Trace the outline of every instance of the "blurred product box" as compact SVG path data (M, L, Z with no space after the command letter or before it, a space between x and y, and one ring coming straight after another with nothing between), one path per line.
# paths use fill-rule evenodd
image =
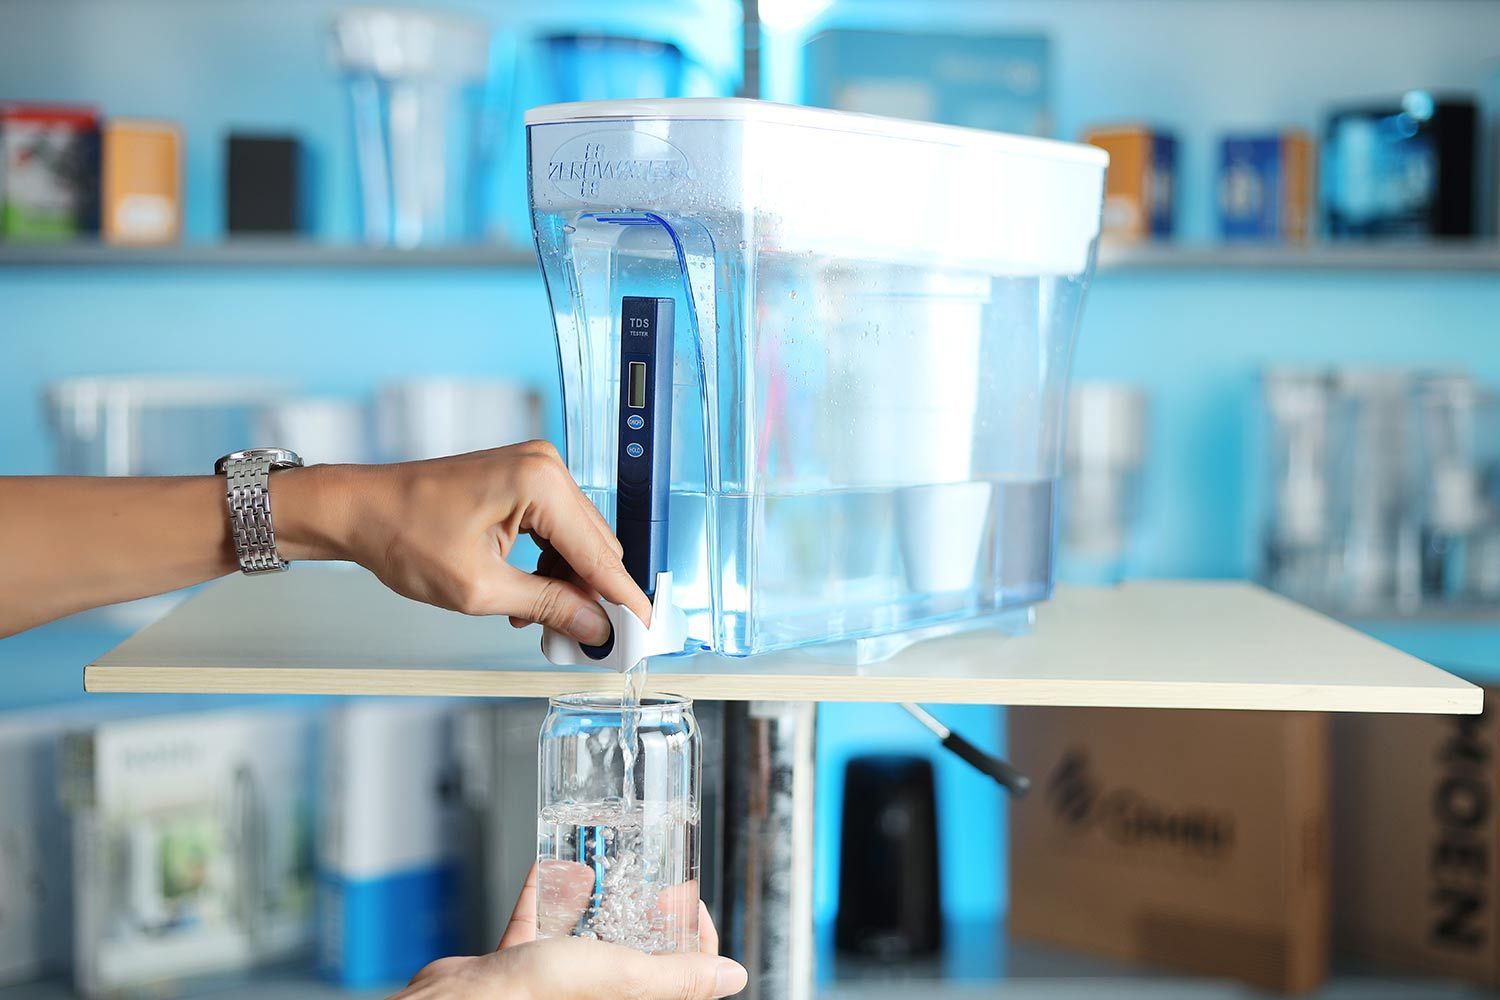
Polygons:
M375 401L376 433L380 460L391 462L423 460L490 449L542 437L541 401L537 391L524 384L501 379L457 378L411 378L381 386Z
M227 232L231 235L295 234L303 228L303 191L305 168L301 142L294 136L230 134L226 140L225 215Z
M396 700L351 702L337 707L328 720L324 742L323 823L319 838L319 969L324 976L349 988L369 988L407 980L428 962L457 951L459 891L456 859L456 771L452 754L452 729L456 706L451 702Z
M114 698L0 713L0 985L69 972L73 956L73 879L68 818L59 795L63 737L141 710L141 700Z
M1489 989L1500 988L1497 907L1500 903L1500 830L1494 813L1500 798L1500 690L1488 688L1482 716L1358 715L1338 718L1334 725L1335 804L1334 821L1334 941L1336 954L1385 971L1462 979Z
M1110 153L1103 218L1104 233L1108 238L1124 241L1170 238L1175 232L1175 196L1177 165L1177 141L1171 133L1142 126L1097 127L1086 132L1082 141L1104 149Z
M1309 135L1295 129L1278 134L1224 137L1220 146L1218 201L1220 232L1225 240L1257 240L1305 243L1309 236L1313 186L1313 146Z
M1211 976L1235 978L1266 989L1298 993L1316 988L1326 975L1329 892L1327 841L1329 779L1326 717L1314 714L1257 712L1024 708L1011 711L1010 750L1017 767L1040 778L1035 795L1012 806L1010 929L1015 935L1109 957Z
M161 990L185 978L237 971L310 953L313 939L313 772L317 716L310 711L286 709L208 713L108 722L64 738L62 795L71 815L74 897L74 981L86 997Z
M254 439L258 413L296 396L292 384L250 377L150 375L72 377L45 385L42 401L54 445L54 471L66 475L161 476L202 474L215 457L242 447L246 441ZM307 454L310 461L327 461L326 456L310 450Z
M97 231L100 174L98 114L91 108L4 103L0 105L0 240L67 239Z
M65 818L57 795L58 747L63 731L84 721L78 712L26 712L0 717L0 985L66 972L71 959L72 884Z
M1328 119L1322 153L1321 186L1325 229L1331 238L1400 236L1417 237L1468 237L1476 234L1478 115L1475 103L1469 98L1438 98L1425 91L1412 91L1397 102L1336 110Z
M1052 133L1050 105L1050 47L1047 37L1039 35L948 34L913 31L830 29L816 34L805 46L805 104L821 107L943 123L1003 132L1046 136Z
M273 441L302 455L310 462L330 464L365 464L374 460L375 448L372 408L365 399L298 397L266 403L259 411L254 422L253 440Z
M181 139L177 125L162 121L115 119L105 125L103 135L102 228L106 242L118 244L165 244L175 242L180 236L182 220Z

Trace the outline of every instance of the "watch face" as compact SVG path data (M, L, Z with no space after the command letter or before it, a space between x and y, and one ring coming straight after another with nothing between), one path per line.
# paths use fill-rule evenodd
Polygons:
M229 462L247 459L268 459L273 469L301 467L303 463L301 457L289 449L271 448L254 448L231 453L220 458L215 464L215 474L223 474Z

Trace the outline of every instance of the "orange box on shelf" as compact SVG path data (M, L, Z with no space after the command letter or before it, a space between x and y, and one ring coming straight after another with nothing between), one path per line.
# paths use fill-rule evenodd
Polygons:
M1163 130L1136 125L1091 128L1084 134L1083 141L1109 151L1110 162L1107 174L1103 226L1105 237L1130 242L1169 238L1175 233L1175 181L1177 169L1177 143L1175 137Z
M102 230L105 241L117 244L168 244L180 238L182 217L181 140L177 126L166 121L123 119L110 121L103 130Z

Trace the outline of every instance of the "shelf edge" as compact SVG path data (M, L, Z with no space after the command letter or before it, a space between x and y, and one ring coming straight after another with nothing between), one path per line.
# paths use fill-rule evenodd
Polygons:
M1483 704L1483 690L1469 683L1438 688L1246 683L1072 680L1068 679L991 679L930 677L923 680L922 701L946 704L1391 713L1396 714L1479 714ZM91 693L275 694L473 697L550 697L619 683L613 676L593 671L516 671L456 669L245 667L206 667L98 666L85 667L84 688ZM765 700L899 703L914 698L910 679L867 676L852 684L842 683L833 697L828 677L777 674L769 678L745 674L658 674L651 676L647 688L707 700L738 701Z

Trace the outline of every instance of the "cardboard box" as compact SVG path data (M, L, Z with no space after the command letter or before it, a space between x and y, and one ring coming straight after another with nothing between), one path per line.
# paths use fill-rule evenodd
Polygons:
M302 229L305 168L302 144L295 136L230 133L225 144L225 196L226 230L230 235L294 234Z
M73 954L73 874L69 825L59 794L63 742L66 736L143 710L142 700L116 697L0 712L0 985L69 972Z
M180 236L182 220L181 143L178 128L170 122L120 119L109 122L103 132L102 229L106 242L118 244L164 244L176 242Z
M1406 92L1400 100L1335 109L1326 120L1321 153L1323 165L1320 189L1324 230L1330 239L1396 237L1472 237L1478 234L1476 169L1481 148L1480 114L1476 101L1464 95L1444 96L1420 90Z
M1103 231L1106 237L1119 241L1132 242L1171 237L1175 231L1175 196L1177 165L1177 141L1169 132L1142 126L1097 127L1085 133L1083 141L1104 149L1110 153L1103 214Z
M1026 708L1010 713L1011 759L1039 782L1031 797L1011 805L1011 930L1014 935L1127 961L1157 965L1195 974L1235 978L1264 988L1298 993L1316 988L1326 973L1329 878L1327 862L1328 757L1326 716L1256 712Z
M997 35L974 31L957 34L908 30L892 31L834 27L817 32L805 45L805 104L848 111L930 121L995 131L1050 136L1050 46L1047 36L1027 33Z
M11 240L69 239L98 230L100 138L97 113L91 108L20 104L0 104L0 238Z
M0 718L0 985L66 972L71 960L72 881L65 822L56 793L58 746L66 728L86 721L79 713L12 713Z
M71 819L74 904L74 980L85 997L156 991L181 979L237 971L310 953L313 940L313 806L316 715L311 709L208 712L107 722L63 738L61 793Z
M1305 243L1309 235L1312 200L1313 148L1309 135L1296 129L1277 134L1226 136L1220 146L1218 202L1220 233L1227 240L1254 240Z
M319 835L318 872L320 920L317 961L322 975L348 988L365 988L406 981L430 961L457 952L460 908L457 773L451 731L459 705L448 699L352 701L336 708L329 718L324 743L323 804L324 822ZM534 802L519 819L534 837Z
M1482 716L1353 716L1336 720L1334 732L1335 788L1334 794L1335 868L1334 942L1336 954L1396 972L1463 979L1491 989L1500 988L1500 944L1496 908L1500 893L1500 824L1495 813L1500 801L1500 690L1487 688Z

